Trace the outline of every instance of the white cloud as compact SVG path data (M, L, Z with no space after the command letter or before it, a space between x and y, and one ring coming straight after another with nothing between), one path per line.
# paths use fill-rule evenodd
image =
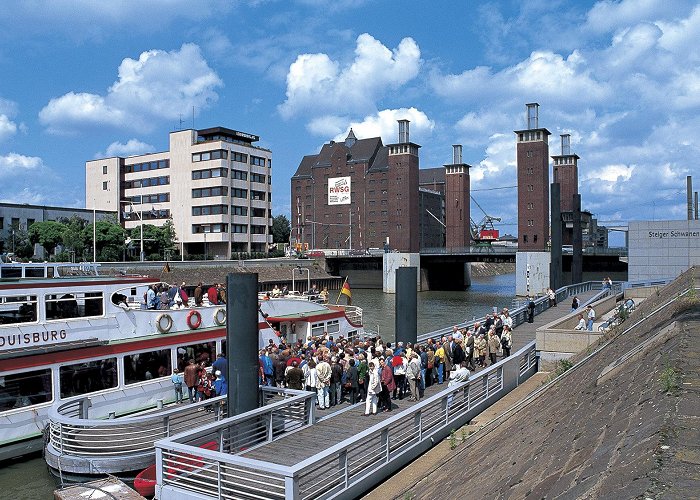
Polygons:
M18 128L17 124L10 120L8 116L4 114L0 114L0 141L5 139L16 134Z
M582 176L581 175L581 180L596 179L612 183L628 181L631 177L636 167L618 164L612 164L610 165L606 165L601 168L591 171Z
M604 0L596 3L587 14L586 26L583 28L597 33L615 31L621 26L629 26L637 23L654 19L658 16L667 15L669 10L669 4L667 0L624 0L620 1Z
M155 121L173 119L190 112L193 106L200 110L218 99L215 89L224 84L202 57L199 47L193 44L184 44L180 50L171 51L151 50L142 53L137 61L126 57L119 66L118 79L108 90L104 96L95 94L70 92L52 100L40 111L39 118L51 133L65 133L86 125L107 125L145 131L152 130Z
M135 139L130 139L125 143L117 142L113 142L109 145L104 153L100 152L96 153L95 158L123 157L143 154L156 151L155 150L154 146Z
M337 134L333 140L338 141L344 141L351 127L357 139L381 137L384 144L398 143L398 127L397 120L406 119L410 121L409 127L410 133L409 141L417 143L421 143L429 138L435 126L434 122L423 112L415 108L402 108L400 109L387 109L366 117L361 122L351 122L344 131Z
M314 114L356 112L365 112L375 108L375 100L392 90L398 88L417 76L421 64L420 51L415 41L410 38L404 38L396 48L391 50L367 33L359 36L356 41L355 56L352 63L344 66L323 53L299 55L294 63L290 66L287 79L286 101L278 107L281 114L285 119L303 113Z
M36 170L43 166L43 161L38 157L32 157L14 153L8 153L8 154L0 156L0 175L11 174L15 174L20 171Z

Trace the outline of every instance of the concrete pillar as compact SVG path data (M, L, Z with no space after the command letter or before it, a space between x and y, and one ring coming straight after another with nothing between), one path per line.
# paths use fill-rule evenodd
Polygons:
M581 215L581 195L579 194L574 195L573 212L573 242L572 240L573 251L571 271L571 279L573 284L580 283L583 281L583 270L582 238Z
M383 254L383 293L396 293L396 273L399 268L406 267L415 267L420 270L420 253L402 253L391 252ZM416 277L416 286L420 287L421 283L418 281L419 277L417 272Z
M465 262L464 265L463 276L464 288L467 288L471 286L472 282L472 272L471 263L469 262Z
M416 267L403 267L396 270L395 322L395 334L397 342L401 341L405 344L410 343L415 344L417 340L417 289L416 287L418 271Z
M228 415L233 416L258 408L258 369L259 365L258 350L259 339L258 318L258 273L229 273L227 277L227 344L226 351L228 362Z

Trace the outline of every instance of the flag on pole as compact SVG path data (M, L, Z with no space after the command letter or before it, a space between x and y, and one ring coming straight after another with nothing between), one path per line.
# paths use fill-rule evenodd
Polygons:
M348 305L351 305L352 300L352 296L350 286L346 277L346 280L341 290L341 294L345 295L347 298Z
M346 278L336 300L337 305L339 301L341 296L344 295L347 297L347 305L351 305L351 292L350 287L348 281L348 277L346 277Z

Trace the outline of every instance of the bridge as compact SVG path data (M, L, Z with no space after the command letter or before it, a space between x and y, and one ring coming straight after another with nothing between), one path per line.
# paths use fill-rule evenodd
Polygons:
M464 290L470 283L465 268L466 264L479 262L494 263L516 263L517 246L486 245L455 248L425 248L420 250L420 267L422 290ZM383 253L369 253L362 251L341 249L323 250L326 269L331 275L348 276L353 287L360 288L382 288L383 276ZM627 263L623 260L627 254L627 248L592 248L583 249L583 265L584 279L595 280L601 279L601 275L610 276L616 280L627 280ZM573 257L572 251L564 251L562 257L562 264L565 282L569 279Z
M534 341L534 330L562 315L565 311L550 308L546 297L536 301L536 323L527 323L525 306L513 310L512 315L516 328L513 337L515 354L471 375L469 380L450 387L435 385L426 389L424 398L417 402L401 401L394 412L362 417L363 403L338 410L317 411L314 405L315 394L272 388L264 389L279 396L263 407L156 442L157 492L159 498L192 499L219 499L233 497L244 499L307 499L355 498L398 470L502 397L537 371L537 360ZM618 290L597 290L598 284L589 282L557 289L558 302L565 302L571 295L578 295L586 304ZM452 329L449 327L419 336L419 342L425 342L429 338L439 338Z

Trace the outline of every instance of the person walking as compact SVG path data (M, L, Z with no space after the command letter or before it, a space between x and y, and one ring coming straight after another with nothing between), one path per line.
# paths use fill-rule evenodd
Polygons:
M571 308L571 312L573 312L579 308L580 306L580 302L577 296L574 296L572 302Z
M586 306L587 316L587 330L589 331L593 331L593 326L596 316L595 312L591 305Z
M396 388L391 367L387 364L385 358L380 358L381 374L381 383L382 389L380 397L380 402L383 403L383 411L390 412L392 406L390 394Z
M491 364L492 365L497 362L497 355L501 348L501 344L500 339L496 334L493 329L489 331L488 340L488 352Z
M503 353L503 358L509 357L511 353L512 343L512 332L510 327L504 326L503 333L500 340Z
M411 360L408 364L406 375L409 383L411 396L408 401L419 401L419 390L421 367L420 359L417 353L413 352L411 355Z
M528 313L528 323L534 323L535 303L533 297L529 297L528 308L527 307Z
M316 365L316 375L317 373L316 385L319 409L326 409L330 407L330 402L329 393L332 370L330 364L323 359Z
M198 373L199 367L195 363L194 359L190 359L187 365L184 370L184 382L187 387L188 391L188 397L191 404L195 401L196 389L198 378Z

